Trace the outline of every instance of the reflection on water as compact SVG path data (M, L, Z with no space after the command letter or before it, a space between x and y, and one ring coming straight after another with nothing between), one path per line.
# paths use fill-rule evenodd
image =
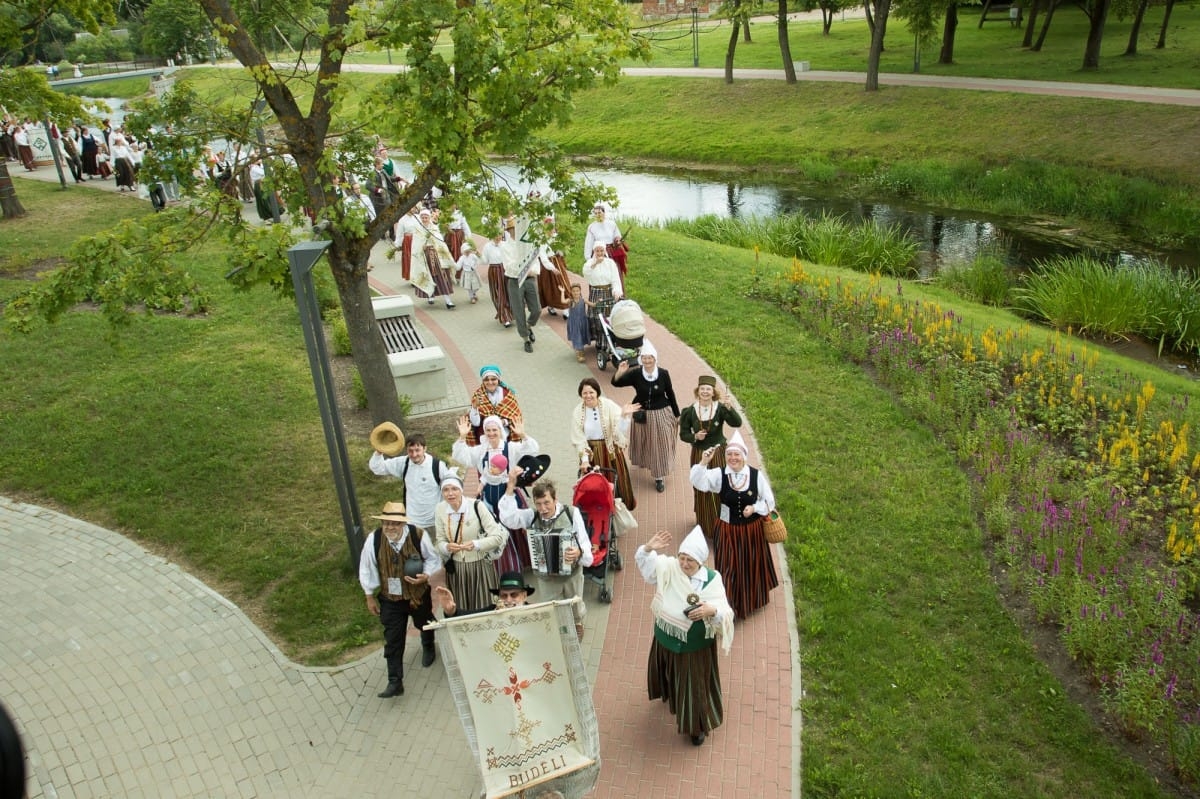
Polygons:
M994 252L1014 266L1028 266L1040 259L1084 252L1113 263L1129 264L1156 259L1180 267L1200 268L1200 254L1189 251L1158 251L1147 248L1116 249L1081 241L1070 231L914 206L907 206L820 194L819 187L762 180L751 182L704 173L637 173L608 169L588 169L580 172L585 178L614 187L620 199L619 216L658 221L674 218L691 218L708 214L733 217L747 217L799 213L814 217L827 213L855 221L897 226L922 243L922 268L932 272L942 263L973 260L980 252Z

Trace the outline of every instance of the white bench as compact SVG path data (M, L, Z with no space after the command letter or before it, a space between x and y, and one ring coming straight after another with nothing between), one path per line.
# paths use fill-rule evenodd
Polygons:
M399 394L407 396L414 403L441 399L447 395L446 369L449 361L441 346L425 345L412 322L413 304L411 297L396 295L374 298L372 302L375 317L379 324L388 354L388 363Z

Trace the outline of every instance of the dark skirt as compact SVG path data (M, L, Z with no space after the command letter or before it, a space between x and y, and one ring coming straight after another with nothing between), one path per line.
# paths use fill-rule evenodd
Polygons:
M778 585L771 549L765 538L764 527L764 517L758 516L751 522L741 525L732 525L722 521L718 522L715 561L716 570L722 575L725 585L727 596L737 618L744 618L769 603L769 592Z
M569 308L571 304L571 282L565 261L561 255L554 254L550 259L554 269L542 268L537 276L537 285L540 305L544 308L563 309Z
M592 339L591 328L591 321L587 313L586 305L582 302L571 307L567 323L567 336L574 350L583 350Z
M116 185L120 187L135 188L136 184L136 180L132 162L126 158L118 158L114 162L116 177Z
M449 228L446 238L446 245L456 263L461 256L462 252L461 248L465 238L465 231L461 228Z
M498 587L498 576L494 563L486 558L471 562L456 562L456 571L454 575L446 574L447 586L453 594L458 607L465 610L477 610L481 608L494 606L495 597L490 590Z
M629 455L633 465L650 470L655 479L663 479L672 472L675 464L675 451L678 438L675 417L670 407L646 411L646 421L642 423L635 422L631 423ZM718 567L718 571L725 572Z
M589 287L589 300L592 304L589 316L592 323L592 337L597 343L604 342L604 334L601 328L599 318L602 313L607 318L611 313L612 307L615 302L611 285L601 285Z
M496 565L496 571L500 574L511 571L524 571L532 567L527 536L524 528L513 529L505 525L508 535L508 541ZM481 498L498 521L499 517L498 502L505 495L506 484L492 485L483 483ZM515 494L518 506L524 508L523 494L518 490Z
M696 522L702 529L706 537L711 541L714 537L719 519L720 503L719 493L703 491L693 488L694 498L693 506ZM724 447L718 447L714 452L710 461L706 468L711 468L723 469L725 465ZM705 447L693 445L690 450L690 464L693 466L700 462Z
M636 509L636 501L632 487L627 460L622 450L617 447L615 456L609 452L603 439L588 440L590 452L590 462L592 466L597 467L615 472L616 488L616 496L622 500L629 511ZM612 473L605 473L606 478L613 480Z
M489 264L488 269L488 288L496 313L494 318L504 325L510 325L515 319L509 303L503 266L502 264Z
M648 693L651 700L660 699L667 702L671 713L676 716L677 729L681 733L693 736L709 732L720 726L723 720L723 702L717 658L718 649L715 642L697 651L684 653L675 653L664 647L655 638L650 649L647 671Z
M402 238L400 247L401 255L401 267L402 277L406 280L410 280L411 276L412 240L412 233L405 233Z
M414 287L415 295L422 299L428 299L442 295L448 299L452 296L454 290L451 271L443 268L435 250L428 247L423 253L419 253L416 257L423 257L434 284L434 290L431 296L418 288Z

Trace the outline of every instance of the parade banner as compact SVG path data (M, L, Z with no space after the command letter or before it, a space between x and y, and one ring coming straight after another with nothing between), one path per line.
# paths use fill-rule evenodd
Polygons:
M516 795L537 786L564 790L565 795L581 796L593 787L599 764L599 736L589 683L581 655L571 606L578 599L523 606L449 619L437 626L437 640L459 714L481 773L487 799Z

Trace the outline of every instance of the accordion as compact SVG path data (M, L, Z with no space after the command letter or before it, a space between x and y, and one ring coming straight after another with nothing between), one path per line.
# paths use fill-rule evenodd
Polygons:
M569 576L573 570L573 564L567 563L563 554L568 548L575 545L574 540L575 534L572 528L560 531L538 532L532 529L527 530L532 566L538 574L550 576Z

